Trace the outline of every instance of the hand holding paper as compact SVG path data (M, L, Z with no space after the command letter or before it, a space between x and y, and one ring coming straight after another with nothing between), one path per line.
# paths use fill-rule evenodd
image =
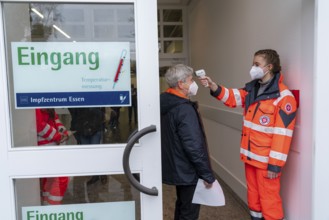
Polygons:
M195 190L193 198L192 203L205 205L210 206L224 206L225 204L225 198L222 189L217 180L213 183L211 188L206 188L202 179L199 179Z

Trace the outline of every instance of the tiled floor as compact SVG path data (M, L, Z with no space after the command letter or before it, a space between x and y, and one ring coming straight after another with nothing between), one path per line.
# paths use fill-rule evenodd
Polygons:
M202 206L200 211L199 220L249 220L250 218L246 207L236 196L232 194L231 190L227 188L226 184L221 184L225 197L225 206L218 207ZM163 209L164 211L163 220L171 220L173 219L175 204L175 187L173 186L163 185Z

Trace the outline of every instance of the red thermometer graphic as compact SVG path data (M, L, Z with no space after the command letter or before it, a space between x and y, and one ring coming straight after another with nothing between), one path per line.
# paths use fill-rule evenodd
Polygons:
M121 54L121 55L118 67L117 68L117 69L114 80L113 88L114 88L119 79L119 75L120 75L124 60L126 56L127 52L128 51L124 49Z

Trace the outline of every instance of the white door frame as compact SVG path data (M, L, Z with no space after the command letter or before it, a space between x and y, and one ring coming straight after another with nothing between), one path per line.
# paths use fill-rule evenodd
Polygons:
M7 80L4 37L4 30L2 16L2 6L0 6L0 63L0 119L1 123L0 132L0 180L1 184L0 193L2 202L1 209L1 218L8 220L16 220L16 216L13 178L37 178L41 175L54 176L62 175L73 176L77 175L110 174L123 173L122 159L125 144L108 145L70 146L64 146L60 148L46 148L30 147L11 148L11 129ZM157 26L157 0L100 0L96 1L78 0L65 1L61 0L38 0L32 2L83 3L135 3L136 58L138 91L138 102L139 130L152 125L156 125L157 131L142 138L133 150L130 159L130 166L132 171L141 172L141 183L150 188L154 186L158 189L159 196L152 196L141 194L141 216L143 220L162 219L162 194L161 171L160 128L159 90ZM55 158L61 158L60 164ZM28 1L18 0L17 2L30 2ZM58 165L54 165L57 161Z
M314 135L314 150L313 161L314 159L313 174L313 196L312 219L316 220L329 219L328 205L329 191L328 184L329 186L329 180L328 169L329 165L328 161L329 149L328 145L329 119L328 108L329 110L328 92L327 92L329 76L328 73L328 65L329 57L328 59L329 41L329 17L328 13L329 9L329 2L326 0L315 0L315 66L314 83L315 81L314 90L315 97L314 104L314 127L313 131Z

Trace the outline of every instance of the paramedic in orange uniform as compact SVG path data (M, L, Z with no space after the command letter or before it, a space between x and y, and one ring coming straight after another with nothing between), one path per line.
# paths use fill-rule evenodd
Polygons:
M54 109L36 109L36 118L37 134L38 146L47 146L58 145L64 142L69 139L69 134L67 130L59 119ZM69 177L51 177L47 178L41 178L42 201L43 205L57 205L62 203L63 198L68 186L69 181Z
M212 96L221 101L227 106L232 108L239 107L243 107L243 123L240 153L241 159L245 164L245 171L247 184L248 206L250 210L251 219L256 220L276 220L283 219L284 217L280 192L280 180L282 169L285 164L287 159L295 125L297 107L295 98L289 89L283 82L279 56L276 51L269 49L257 51L254 56L253 65L250 71L250 75L252 80L241 89L233 89L222 86L215 83L208 77L200 78L202 85L209 87Z

